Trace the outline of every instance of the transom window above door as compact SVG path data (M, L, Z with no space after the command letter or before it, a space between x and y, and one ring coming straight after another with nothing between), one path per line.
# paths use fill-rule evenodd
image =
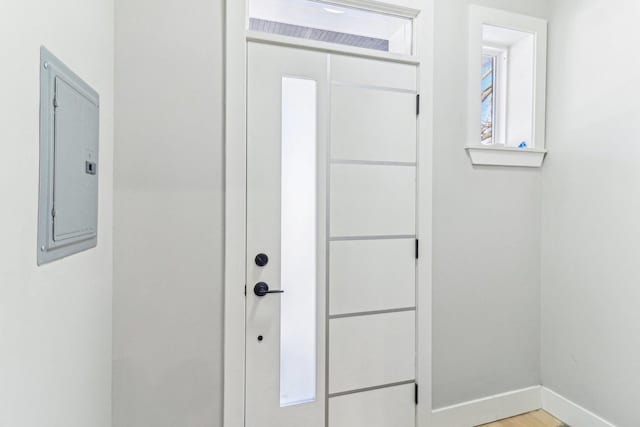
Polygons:
M409 55L413 54L413 18L395 15L322 1L308 0L249 0L249 30L342 45L398 54Z

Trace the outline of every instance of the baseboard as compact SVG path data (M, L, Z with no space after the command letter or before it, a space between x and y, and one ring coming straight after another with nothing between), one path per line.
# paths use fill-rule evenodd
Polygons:
M551 390L540 385L528 388L514 391L438 409L433 411L431 427L472 427L515 416L540 409L543 409L571 427L618 427Z
M542 408L569 426L574 427L616 427L615 425L607 421L578 405L561 396L548 388L542 386L541 395Z
M443 408L439 409L433 411L431 427L471 427L480 425L507 418L540 409L542 405L541 402L541 386L535 386L528 388L514 391ZM576 424L577 427L588 427L578 424Z

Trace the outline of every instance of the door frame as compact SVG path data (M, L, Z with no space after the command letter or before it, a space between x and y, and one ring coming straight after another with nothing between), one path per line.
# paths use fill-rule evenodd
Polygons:
M371 0L328 0L333 3L410 17L414 18L414 56L381 53L362 49L248 31L247 0L225 0L225 82L224 86L225 112L225 155L224 284L223 427L245 427L245 360L246 212L246 165L247 143L246 137L247 85L247 43L254 41L412 64L419 66L420 113L418 120L417 236L420 243L417 267L417 333L416 350L419 357L416 364L419 399L416 415L416 427L430 427L432 410L432 238L433 104L433 0L387 0L383 2Z

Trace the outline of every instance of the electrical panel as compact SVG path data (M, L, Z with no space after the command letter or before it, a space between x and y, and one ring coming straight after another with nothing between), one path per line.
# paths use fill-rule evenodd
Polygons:
M99 94L74 73L50 52L43 47L41 51L40 72L40 171L38 237L38 265L44 264L97 246L99 154Z

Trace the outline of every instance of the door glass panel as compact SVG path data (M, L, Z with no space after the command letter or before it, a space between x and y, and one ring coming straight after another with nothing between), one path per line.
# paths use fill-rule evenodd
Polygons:
M286 292L282 295L281 318L280 390L280 406L288 406L314 401L316 397L316 323L317 231L316 180L317 90L315 81L301 78L283 77L282 82L281 200L281 287Z
M305 39L357 47L399 54L411 55L413 42L413 19L359 8L340 5L328 1L314 0L249 0L249 26L251 30Z

